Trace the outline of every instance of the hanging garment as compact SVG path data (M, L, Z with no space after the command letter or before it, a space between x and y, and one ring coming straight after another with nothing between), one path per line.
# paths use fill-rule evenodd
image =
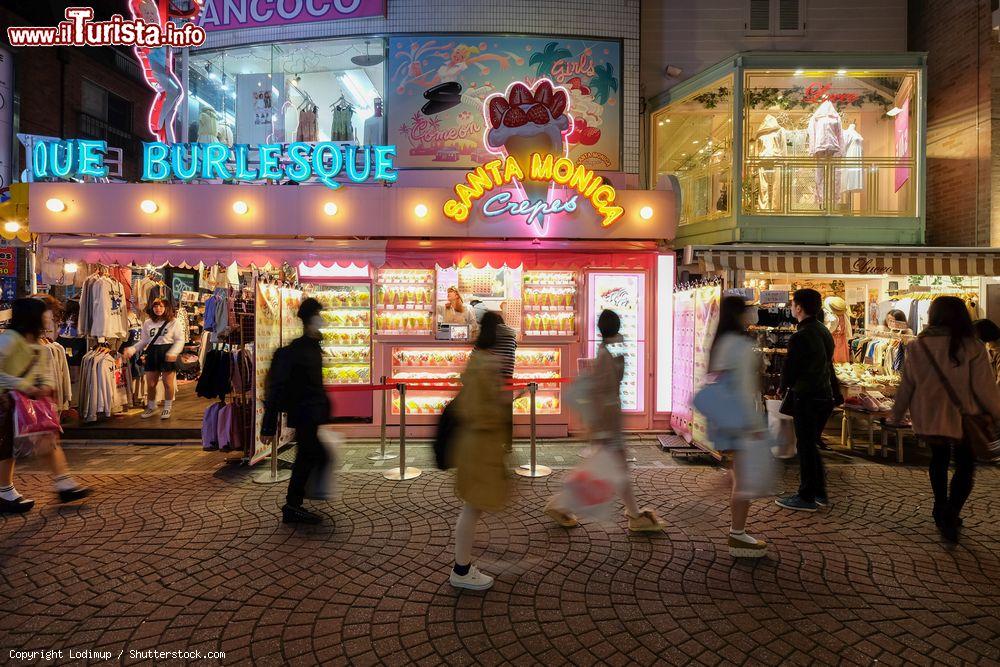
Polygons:
M212 403L205 411L202 424L202 443L203 449L209 451L218 449L219 445L217 432L218 430L218 415L221 403Z
M777 120L773 115L768 114L757 131L757 140L759 148L758 157L763 158L770 158L783 157L785 153L785 141L784 132ZM769 211L775 209L775 203L780 200L777 181L780 176L780 171L772 163L762 162L758 170L758 175L760 187L758 198L758 205L761 210Z
M217 135L217 140L221 143L229 147L234 146L234 136L232 128L227 124L219 124Z
M841 155L843 146L843 130L840 116L832 102L827 100L820 105L809 120L807 128L809 149L809 155L831 152L835 155Z
M221 405L218 411L216 438L217 436L218 448L222 451L229 451L232 447L232 438L231 434L233 423L233 405L231 403Z
M307 106L300 110L298 120L296 131L296 141L309 142L314 142L318 141L318 128L317 115L313 107Z
M842 192L858 191L863 189L863 168L861 162L863 155L863 138L856 130L853 123L843 133L843 155L846 159L856 162L857 166L851 166L841 170L840 185Z
M197 141L200 143L213 143L217 141L218 129L218 115L214 109L206 106L202 108L199 115L198 128L198 136Z
M331 141L352 141L354 136L352 123L354 114L352 108L348 107L341 108L336 106L333 110L331 125Z

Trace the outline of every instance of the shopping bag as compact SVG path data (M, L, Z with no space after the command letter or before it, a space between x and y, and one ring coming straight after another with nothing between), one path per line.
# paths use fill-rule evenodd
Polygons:
M786 459L793 458L796 454L794 423L792 418L784 415L780 411L782 400L766 400L766 405L768 416L768 424L771 437L771 450L774 457L780 459Z
M715 380L702 386L693 397L693 405L706 419L714 428L726 431L737 431L750 428L753 416L744 414L739 408L743 404L736 395L728 373L721 373Z
M625 476L620 459L616 458L616 452L606 446L598 446L596 453L566 475L559 505L568 512L581 516L601 519L610 518Z
M763 433L759 437L748 435L745 446L736 452L734 464L734 471L736 475L737 485L735 492L737 498L751 500L775 495L775 462L772 453L772 439L769 434Z
M61 433L62 429L55 405L49 398L32 399L19 392L12 392L14 403L14 434L16 439L38 433Z
M335 476L337 461L337 449L343 444L343 435L329 428L319 428L318 433L319 440L326 453L326 463L313 471L307 482L306 497L315 500L333 500L335 493Z

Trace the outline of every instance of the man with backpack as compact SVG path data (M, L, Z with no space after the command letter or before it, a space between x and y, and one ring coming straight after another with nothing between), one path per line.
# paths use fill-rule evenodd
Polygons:
M262 422L261 441L266 445L271 444L276 436L279 413L285 413L288 418L288 425L296 430L296 454L282 516L284 523L319 524L321 516L302 507L309 475L327 465L327 453L318 436L319 427L330 421L332 410L322 381L322 350L321 346L322 306L315 298L307 298L300 305L296 316L303 321L304 334L275 352L266 382L265 410Z

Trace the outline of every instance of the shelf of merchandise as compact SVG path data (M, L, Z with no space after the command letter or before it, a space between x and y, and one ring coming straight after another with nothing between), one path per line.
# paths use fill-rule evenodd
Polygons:
M522 326L525 338L532 338L568 340L576 339L577 331L577 303L579 296L577 273L570 271L528 271L524 273L522 295Z
M375 304L375 333L379 336L424 336L431 335L433 330L435 274L433 270L415 269L396 269L389 268L378 270Z
M392 378L396 380L429 380L444 383L457 380L466 366L471 349L466 345L441 344L430 346L396 346L391 348L389 363ZM515 378L563 377L565 355L562 346L526 346L516 351ZM458 386L452 391L444 389L420 389L418 385L407 386L407 419L416 418L417 423L436 418L458 391ZM541 385L536 394L536 413L540 421L563 418L561 385ZM514 413L518 423L525 420L530 411L529 397L525 395L515 398ZM390 418L397 424L400 412L400 396L393 390L390 405Z
M323 356L323 382L327 386L366 384L371 382L371 302L370 285L366 284L339 284L318 286L313 294L325 308L321 314L325 324L321 327Z

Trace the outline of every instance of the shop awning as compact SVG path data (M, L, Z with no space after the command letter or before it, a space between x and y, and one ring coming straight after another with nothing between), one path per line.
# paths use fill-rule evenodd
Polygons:
M727 245L723 246L686 246L682 264L697 264L707 272L727 270L740 270L779 273L854 275L891 275L1000 276L1000 249L974 248L947 248L909 247L877 248L858 246L784 246Z

